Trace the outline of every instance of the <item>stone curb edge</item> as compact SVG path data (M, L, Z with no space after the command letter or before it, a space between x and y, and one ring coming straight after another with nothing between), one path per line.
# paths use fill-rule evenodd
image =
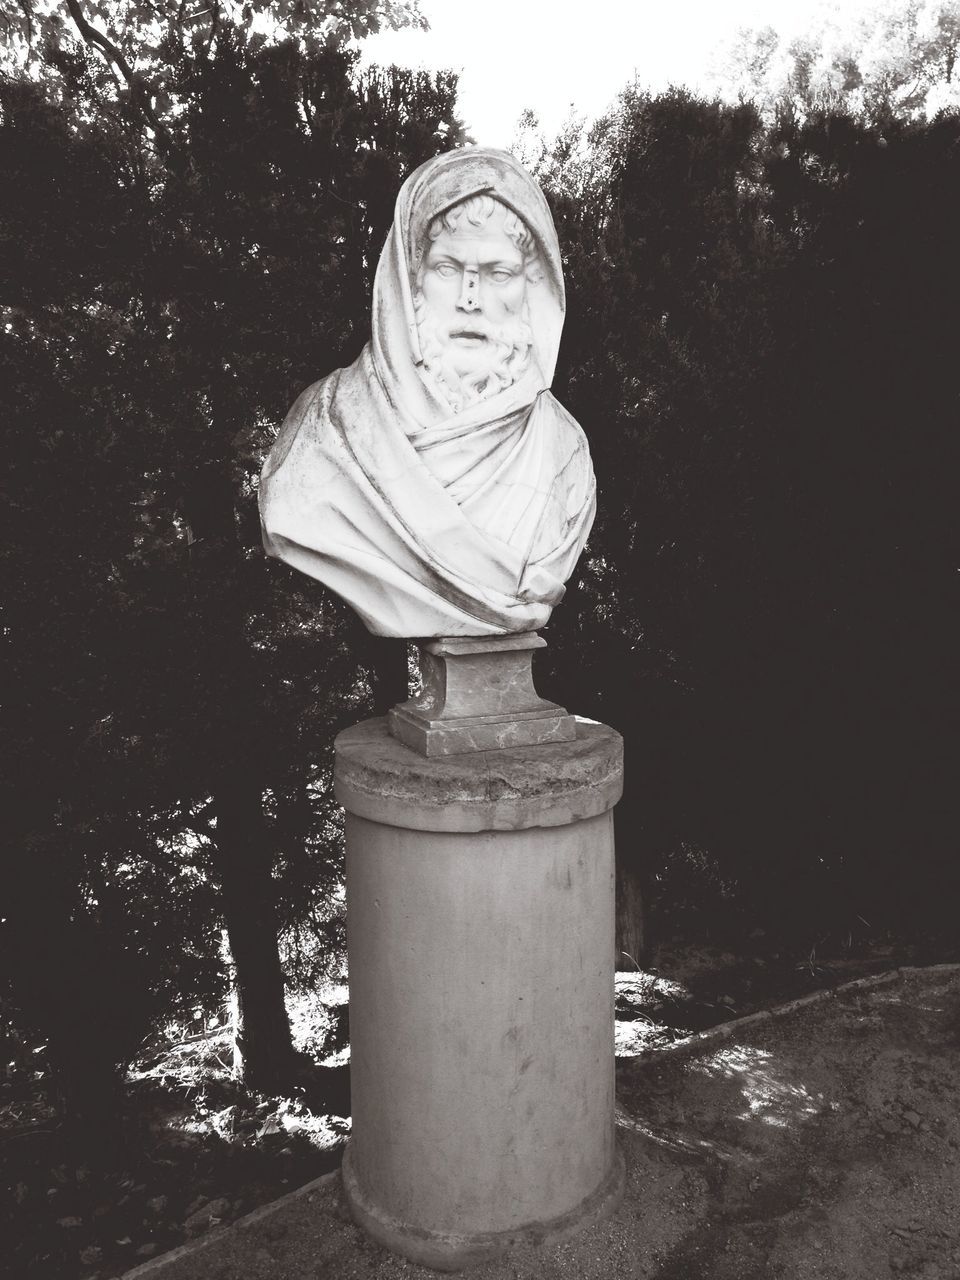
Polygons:
M236 1220L207 1232L201 1239L187 1243L157 1256L120 1275L116 1280L144 1280L157 1274L165 1267L182 1258L197 1254L212 1245L221 1242L230 1234L240 1231L253 1225L289 1204L306 1198L329 1185L341 1175L337 1168L265 1204Z
M960 974L960 963L946 963L926 966L903 966L816 991L787 1003L758 1011L720 1024L663 1046L643 1050L638 1053L618 1059L618 1066L628 1067L632 1064L647 1064L667 1056L693 1052L714 1041L723 1041L736 1036L740 1031L789 1015L795 1011L861 990L877 989L918 974Z

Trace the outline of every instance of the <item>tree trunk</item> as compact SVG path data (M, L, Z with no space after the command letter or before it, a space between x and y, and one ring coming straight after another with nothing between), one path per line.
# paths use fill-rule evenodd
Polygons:
M622 866L622 861L618 856L616 880L616 969L639 969L642 965L646 949L646 929L642 888L639 877L634 869Z
M644 904L641 829L629 797L624 796L615 812L616 846L616 969L640 968L645 959L648 942Z
M290 1085L296 1062L285 1003L284 980L277 942L277 925L270 853L262 806L262 791L248 771L239 768L219 780L214 797L217 825L214 861L221 887L224 917L233 961L236 1008L235 1067L246 1085L263 1092L276 1092Z
M258 740L257 725L260 691L244 632L245 604L240 593L242 551L236 531L233 488L225 464L212 463L198 469L184 500L184 511L193 539L191 555L195 594L205 648L204 677L210 696L210 721L205 730L210 760L214 761L211 784L217 821L214 856L234 969L237 1018L236 1064L243 1082L261 1091L276 1091L291 1085L296 1061L285 1004L272 871L273 853L263 810L262 747Z

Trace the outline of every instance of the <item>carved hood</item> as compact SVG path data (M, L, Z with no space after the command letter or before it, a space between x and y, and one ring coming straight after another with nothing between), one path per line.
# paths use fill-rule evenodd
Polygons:
M372 339L355 363L306 389L291 409L263 470L259 497L265 550L318 579L342 596L375 634L404 637L505 634L543 627L560 598L593 523L596 489L585 438L578 425L549 392L564 314L562 270L551 214L537 185L509 154L482 148L469 148L434 158L412 174L399 193L394 221L381 256L374 287ZM472 194L496 195L525 221L537 240L543 277L526 289L535 350L525 375L512 386L455 414L419 373L421 357L413 307L412 280L428 223L440 212Z

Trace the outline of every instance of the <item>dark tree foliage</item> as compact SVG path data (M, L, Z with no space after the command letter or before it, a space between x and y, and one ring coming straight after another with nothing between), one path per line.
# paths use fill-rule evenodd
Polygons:
M330 50L307 54L290 45L253 51L225 35L208 57L181 56L170 84L180 108L167 122L179 161L159 160L131 103L93 109L79 54L55 101L47 89L9 79L0 84L0 162L7 181L0 222L4 309L0 356L10 503L2 553L5 590L4 659L9 679L2 782L8 856L1 944L16 1001L47 1040L75 1119L104 1117L117 1078L160 1008L217 989L220 924L227 925L241 1016L240 1047L248 1082L262 1088L288 1082L295 1065L284 1007L278 929L317 924L339 872L335 809L328 788L332 735L364 711L374 649L338 603L261 554L254 487L262 456L286 408L307 383L354 356L365 338L372 271L391 216L381 195L430 154L458 141L454 78L381 71L354 78L352 56Z
M757 701L757 719L769 738L778 729L788 749L781 767L769 756L760 777L769 824L787 810L793 815L783 854L795 880L816 857L831 871L839 908L881 923L952 926L951 903L960 887L946 802L955 758L949 711L957 639L950 478L956 474L959 389L952 367L952 331L960 282L960 248L950 212L960 196L960 117L952 114L930 122L867 128L841 116L814 118L802 127L787 119L773 133L766 159L771 218L795 246L795 262L781 296L793 303L781 326L789 341L781 360L780 443L759 492L770 582L779 582L786 602Z
M221 927L230 934L247 1079L282 1084L296 1068L284 1008L278 932L330 930L327 902L339 876L339 831L328 779L337 728L401 696L403 648L373 641L335 598L261 553L254 487L261 458L285 409L308 382L355 357L367 336L371 278L402 177L430 154L463 141L454 113L455 79L389 71L353 77L351 57L334 49L251 48L227 32L206 53L183 47L165 70L164 146L130 95L105 98L89 53L59 51L57 85L0 81L1 386L8 497L3 535L5 719L1 788L7 846L0 949L20 1010L47 1039L73 1117L95 1121L110 1111L121 1065L163 1010L222 991ZM645 889L670 866L712 860L755 921L805 942L831 932L949 922L960 885L948 842L945 716L955 642L947 600L958 393L951 355L960 267L954 221L960 195L960 121L869 126L835 115L764 126L753 108L632 92L587 137L571 131L539 165L566 255L568 316L555 390L588 431L600 487L599 519L585 558L550 626L542 691L624 732L629 784L618 811L619 946L639 959Z
M577 588L551 624L552 676L558 696L624 731L630 783L619 811L620 948L633 954L644 943L635 887L672 857L709 854L758 912L787 938L846 933L863 919L880 928L934 923L957 886L944 811L947 766L941 708L949 687L948 495L958 402L949 351L960 272L952 217L960 174L960 122L955 118L879 132L837 116L765 132L753 108L630 93L588 139L568 137L541 164L567 256L569 308L558 391L588 431L600 485L600 515Z

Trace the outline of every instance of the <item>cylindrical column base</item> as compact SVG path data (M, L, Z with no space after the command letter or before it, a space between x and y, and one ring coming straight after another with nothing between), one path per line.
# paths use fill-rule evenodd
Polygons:
M613 976L614 879L612 807L619 795L622 775L620 738L604 726L579 722L577 741L436 759L419 757L387 734L384 721L369 721L339 736L336 791L347 812L347 886L353 1131L344 1168L344 1189L354 1215L375 1239L415 1262L457 1270L523 1240L558 1239L597 1217L615 1201L623 1179L614 1141Z
M523 1244L548 1245L559 1243L603 1218L615 1208L623 1196L625 1180L624 1160L618 1147L614 1147L613 1160L607 1176L597 1190L565 1214L544 1222L531 1222L522 1227L496 1232L467 1233L427 1231L386 1215L381 1207L368 1201L354 1173L352 1141L347 1146L342 1169L343 1190L353 1218L372 1239L386 1248L420 1265L443 1271L459 1271L492 1259L512 1248Z

